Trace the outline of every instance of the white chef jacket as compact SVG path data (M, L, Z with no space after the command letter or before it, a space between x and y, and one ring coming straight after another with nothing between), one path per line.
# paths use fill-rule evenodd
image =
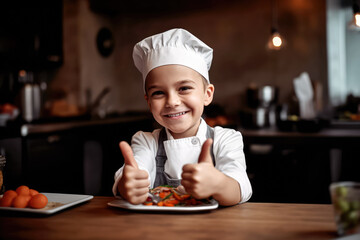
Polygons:
M252 194L252 188L246 170L245 156L243 150L243 142L241 133L232 129L219 127L215 127L214 131L213 152L216 164L215 167L224 174L234 179L239 183L241 190L241 202L245 202L249 200ZM207 126L205 121L202 119L196 136L179 139L174 139L167 129L166 130L168 140L164 142L164 147L167 157L164 168L165 173L172 179L181 179L182 168L185 164L192 163L197 163L201 150L202 145L206 140L206 136ZM140 131L135 134L132 138L131 146L136 160L140 169L147 171L149 175L150 187L153 187L156 175L156 162L155 158L158 150L158 142L159 134L161 129L157 129L152 132L146 132ZM122 175L123 165L115 174L115 182L113 186L113 193L117 196L117 185Z

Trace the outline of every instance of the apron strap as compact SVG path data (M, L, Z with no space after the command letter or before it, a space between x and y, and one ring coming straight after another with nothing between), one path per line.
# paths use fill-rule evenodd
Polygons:
M210 138L214 140L214 129L212 128L208 125L207 124L207 128L206 137L207 139ZM212 143L211 147L210 152L214 166L216 166L215 157L213 151L213 147L214 143Z
M162 185L168 185L164 170L165 160L166 162L167 158L163 142L167 140L167 137L165 128L162 128L159 134L158 144L158 148L157 153L155 158L156 160L156 175L155 179L154 186L155 187Z

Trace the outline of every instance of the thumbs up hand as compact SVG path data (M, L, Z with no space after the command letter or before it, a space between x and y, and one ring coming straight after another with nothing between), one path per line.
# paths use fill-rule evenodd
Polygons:
M124 158L124 164L132 167L136 169L138 169L138 165L134 158L132 150L128 143L124 141L123 141L119 143L119 146Z
M148 196L148 188L150 184L148 178L148 174L146 171L138 169L138 165L134 158L132 150L128 143L124 141L118 143L124 158L124 163L123 174L119 182L118 186L118 190L121 196L133 204L140 204L144 202Z
M218 191L218 181L220 177L221 173L214 167L210 153L211 147L213 140L208 138L204 143L200 154L199 159L197 164L187 164L183 166L182 179L181 183L185 188L186 192L190 194L197 199L201 199L209 197Z

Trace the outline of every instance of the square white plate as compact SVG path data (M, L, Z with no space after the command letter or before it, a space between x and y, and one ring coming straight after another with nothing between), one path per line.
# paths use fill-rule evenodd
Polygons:
M0 207L0 210L15 211L22 212L26 212L42 214L46 214L48 215L70 207L75 205L92 199L94 197L91 195L84 195L72 194L50 193L41 193L43 194L48 198L48 202L47 206L41 209L24 208L4 207Z
M218 203L215 199L211 199L209 204L205 204L193 206L176 206L172 207L158 206L150 206L139 204L140 205L135 205L131 204L125 200L121 199L117 199L108 203L109 206L138 211L155 211L176 212L190 212L205 211L212 210L218 208Z

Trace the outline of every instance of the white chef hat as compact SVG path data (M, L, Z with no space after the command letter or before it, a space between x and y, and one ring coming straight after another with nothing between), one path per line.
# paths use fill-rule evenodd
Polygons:
M142 74L143 78L143 82L145 85L145 80L148 73L153 69L160 66L175 64L183 65L192 69L200 73L210 84L208 72L211 66L213 50L203 42L189 32L183 29L172 29L165 32L148 37L136 44L133 50L133 57L135 65Z

